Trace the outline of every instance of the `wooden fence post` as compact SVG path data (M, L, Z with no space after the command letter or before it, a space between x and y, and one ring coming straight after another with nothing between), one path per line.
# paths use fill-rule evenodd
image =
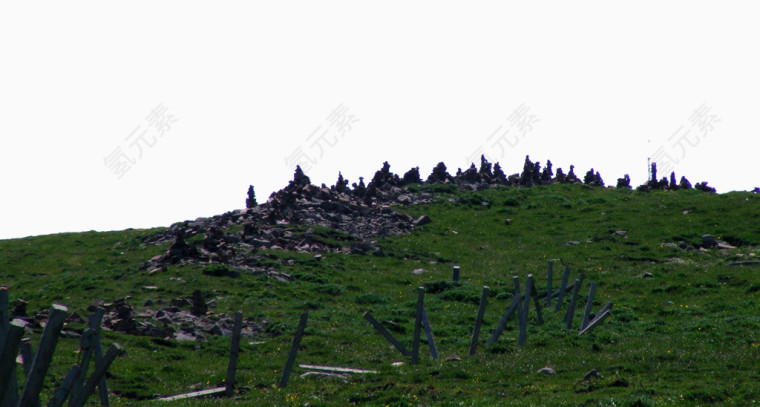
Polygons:
M410 352L399 342L395 338L395 337L376 320L372 316L369 312L364 312L363 316L376 330L398 350L402 355L407 357L411 356L411 352Z
M95 366L100 365L103 360L103 354L101 340L100 329L103 317L105 313L105 309L101 307L97 307L94 314L89 315L88 320L90 329L94 330L94 334L92 338L92 350L94 358ZM101 407L109 407L108 391L105 374L98 384ZM85 371L88 369L85 365Z
M574 316L575 310L577 303L577 298L585 275L581 274L579 279L575 280L575 286L573 290L572 298L565 317L566 329L571 329L572 325L572 321Z
M80 368L71 386L71 397L67 406L71 407L75 405L76 400L83 389L93 352L93 339L95 332L92 328L88 328L82 335L80 342L80 359L78 365Z
M38 404L39 400L39 393L41 389L43 381L51 362L58 339L59 334L64 322L68 308L62 305L55 304L51 307L46 324L32 366L30 374L26 378L24 386L19 402L19 406L33 406Z
M453 266L452 277L453 282L458 282L460 277L460 266Z
M581 330L585 329L589 322L589 318L596 289L596 283L592 282L590 285L590 289L586 304L584 315L581 327Z
M482 289L482 293L474 328L473 332L470 346L469 351L469 355L471 356L475 355L482 322L487 304L488 297L489 291L489 287L485 286Z
M308 311L305 311L301 316L291 348L288 358L279 387L284 388L287 386L289 379L290 374L292 370L301 340L307 323L308 317Z
M232 397L235 383L237 361L239 353L239 348L242 326L242 312L238 311L235 315L233 332L231 340L230 356L227 373L225 393L226 397Z
M541 306L539 300L538 293L536 288L533 284L533 288L531 293L536 311L539 325L543 325L544 323Z
M438 358L437 350L436 349L432 332L426 312L425 308L423 306L422 318L423 328L424 328L432 360L437 360Z
M414 329L413 344L412 357L411 364L415 365L419 363L419 347L422 322L422 315L424 307L424 295L425 291L424 287L418 287L418 297L417 304L415 325Z
M8 294L7 287L3 286L0 289L0 352L2 352L3 346L9 328L8 301Z
M69 395L72 387L79 374L80 369L79 365L74 365L65 378L61 385L56 391L53 398L48 402L47 407L61 407L66 399Z
M90 378L85 385L82 391L78 394L73 407L82 407L89 397L92 394L106 372L117 356L123 354L123 348L117 343L113 343L105 355L101 363L96 366Z
M546 307L549 308L551 307L552 291L553 265L553 262L549 260L548 264L547 287Z
M13 406L17 400L18 396L17 389L15 385L16 371L16 358L21 340L26 325L24 321L17 319L9 323L5 338L4 345L0 352L0 404Z
M520 293L517 293L514 297L512 302L506 311L499 323L496 329L487 343L486 347L490 347L496 342L506 326L508 320L518 307L521 299Z
M522 347L525 343L527 335L527 319L529 308L531 296L533 289L533 275L529 274L527 278L525 295L523 307L520 311L519 316L520 323L519 325L519 329L518 346Z
M556 306L554 312L557 313L560 311L566 288L570 273L570 271L569 266L566 266L561 285L559 292L557 305Z

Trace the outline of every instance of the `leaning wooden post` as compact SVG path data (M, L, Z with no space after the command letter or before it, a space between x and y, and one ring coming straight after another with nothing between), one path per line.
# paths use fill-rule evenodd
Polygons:
M519 292L514 297L512 302L506 311L499 323L496 329L487 343L486 347L490 347L496 342L506 326L509 319L518 307L521 300L521 296Z
M598 315L591 321L588 324L584 329L579 332L579 336L592 331L595 327L600 325L611 313L612 303L608 303L602 310L599 315Z
M56 391L53 398L48 402L47 407L59 407L63 406L64 401L69 395L72 387L79 373L80 367L79 365L74 365L65 378L62 384Z
M513 276L513 295L516 296L522 296L520 289L519 277L517 276ZM518 302L517 310L518 314L518 319L522 308L522 303Z
M560 311L566 288L570 273L570 270L568 266L566 266L558 296L558 301L554 311L556 313Z
M301 316L291 348L288 358L281 380L279 387L282 388L286 387L288 383L290 374L292 370L295 360L300 344L307 323L308 317L308 311L305 311Z
M592 282L590 285L590 289L586 304L583 321L582 320L581 330L585 329L588 324L592 306L593 301L596 289L596 283Z
M39 400L39 394L46 374L51 362L58 339L58 337L65 320L68 308L62 305L54 304L51 308L48 317L34 360L30 374L26 379L22 393L19 402L19 406L33 406L38 404Z
M81 358L78 364L80 368L71 386L71 397L69 400L68 406L73 407L79 395L83 390L87 373L93 352L93 338L96 332L89 327L82 335L80 342L80 356Z
M523 309L520 310L520 321L518 342L518 346L522 347L525 343L527 336L527 319L529 308L531 296L533 289L533 275L529 274L527 278Z
M410 352L399 342L395 338L395 337L376 320L372 316L369 312L364 312L363 316L376 330L398 350L402 355L407 357L411 356L411 352Z
M546 307L549 308L551 307L552 291L553 265L553 262L549 260L548 265L547 286Z
M577 298L585 275L581 274L580 278L575 281L575 286L573 290L572 298L565 317L566 329L571 329L572 325L573 315L574 317L575 310L577 303Z
M418 297L417 304L415 325L414 329L413 344L412 357L411 364L415 365L419 363L419 348L420 338L422 323L422 315L424 307L424 295L425 291L424 287L418 287Z
M453 282L458 282L460 277L460 266L453 266L452 277Z
M425 308L423 306L422 318L422 322L428 343L430 353L433 360L437 360L438 356L432 332L426 312Z
M16 383L15 379L16 375L16 358L21 340L24 333L25 322L19 319L16 319L8 324L3 348L0 351L0 404L4 405L15 405L17 401L18 395L16 387L11 385Z
M480 302L470 345L469 352L470 357L476 354L477 344L486 307L488 298L489 290L488 286L484 286L482 290L482 294Z
M234 328L231 341L230 356L227 373L225 393L226 397L232 397L235 383L237 361L239 353L239 348L242 326L242 312L238 311L235 316L234 323Z
M82 407L94 390L114 360L120 355L124 353L122 347L117 343L113 343L103 358L102 363L96 366L94 371L81 392L76 396L78 396L74 403L74 407Z

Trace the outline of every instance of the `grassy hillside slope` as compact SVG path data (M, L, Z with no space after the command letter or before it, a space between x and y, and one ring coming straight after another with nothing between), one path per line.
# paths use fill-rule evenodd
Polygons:
M319 261L311 254L273 250L250 253L262 263L296 278L291 282L244 273L237 279L203 274L204 265L175 266L151 275L139 266L169 247L142 243L158 230L65 234L0 241L0 285L7 285L12 305L19 298L29 301L29 311L42 311L57 302L84 316L94 300L113 301L127 296L138 313L149 299L155 304L188 297L199 288L218 303L212 314L231 314L238 310L264 327L259 337L243 339L237 377L242 391L231 400L186 401L159 405L478 405L590 405L751 404L760 398L760 265L733 265L760 257L760 197L746 192L712 195L693 190L648 193L574 185L553 185L528 188L501 188L465 193L446 186L411 187L435 192L436 203L395 209L415 216L428 215L433 222L409 234L375 241L386 256L326 254ZM223 385L230 338L212 337L206 342L182 342L105 332L104 345L119 341L129 354L111 367L109 382L113 406L147 403L153 398ZM532 311L526 347L517 347L517 323L513 318L495 347L484 349L485 343L512 299L512 276L519 276L523 288L528 274L535 275L538 292L546 292L547 261L554 260L554 287L558 287L564 266L571 267L571 279L586 274L573 330L565 331L561 313L544 310L546 323L539 327ZM433 362L423 344L417 367L395 350L361 317L366 310L385 323L402 343L411 349L417 286L427 286L425 305L441 359ZM277 387L300 313L309 310L309 323L296 362L377 370L380 374L342 378L300 378L297 367L287 389ZM590 281L598 284L593 310L613 301L613 315L591 334L578 337L577 331ZM78 339L61 338L46 383L45 403L77 358ZM467 353L483 285L491 288L477 355L471 357ZM737 248L698 250L703 234L709 234ZM450 283L453 264L462 267L460 284ZM584 382L583 375L595 368L604 378ZM536 371L550 365L558 373L547 376ZM443 360L456 353L462 361ZM330 231L318 231L328 240Z

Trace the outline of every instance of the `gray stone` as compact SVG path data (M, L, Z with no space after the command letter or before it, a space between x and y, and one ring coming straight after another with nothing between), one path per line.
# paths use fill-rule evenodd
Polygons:
M419 268L412 271L413 276L414 275L421 275L425 273L426 271L426 270L422 268Z
M557 373L553 368L549 366L545 366L537 371L537 373L542 373L548 375L553 375Z
M705 248L709 249L710 248L714 248L718 246L718 242L717 241L712 235L706 234L701 237L702 241L702 247Z

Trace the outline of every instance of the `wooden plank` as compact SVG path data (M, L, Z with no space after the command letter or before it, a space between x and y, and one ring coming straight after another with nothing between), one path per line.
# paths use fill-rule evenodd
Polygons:
M68 308L62 305L54 304L51 308L48 317L47 323L43 331L42 337L35 356L30 374L26 378L23 390L19 401L19 405L24 406L34 406L38 404L39 400L39 396L45 376L52 360L53 356L60 332L67 314Z
M236 374L236 368L240 345L239 347L242 327L242 312L238 311L235 315L233 332L231 340L230 355L226 380L226 389L225 393L226 397L232 397L234 389Z
M428 319L425 308L423 306L422 317L422 321L428 344L430 353L433 360L437 360L438 356L432 332Z
M418 295L417 302L416 317L414 329L413 344L412 357L411 364L415 365L419 363L419 348L421 332L422 322L422 314L424 307L424 295L425 291L424 287L418 287Z
M350 368L340 367L322 366L316 365L300 364L299 367L304 369L320 371L337 373L360 374L378 374L378 371Z
M513 300L500 321L496 329L487 343L486 347L490 347L496 342L506 326L508 320L518 307L522 296L518 293L513 299Z
M198 391L184 394L167 397L157 399L157 401L173 401L206 396L221 394L226 392L226 387L220 387Z
M480 332L483 319L487 303L489 291L489 287L483 285L481 298L476 319L469 350L469 355L471 356L475 355Z
M376 320L372 316L369 312L364 312L363 316L377 331L397 349L402 355L407 357L411 356L411 352L410 352L399 342L395 338L391 333Z
M286 387L288 383L290 374L299 348L301 339L302 339L308 318L308 311L305 311L301 316L296 332L283 373L279 387L282 388Z

